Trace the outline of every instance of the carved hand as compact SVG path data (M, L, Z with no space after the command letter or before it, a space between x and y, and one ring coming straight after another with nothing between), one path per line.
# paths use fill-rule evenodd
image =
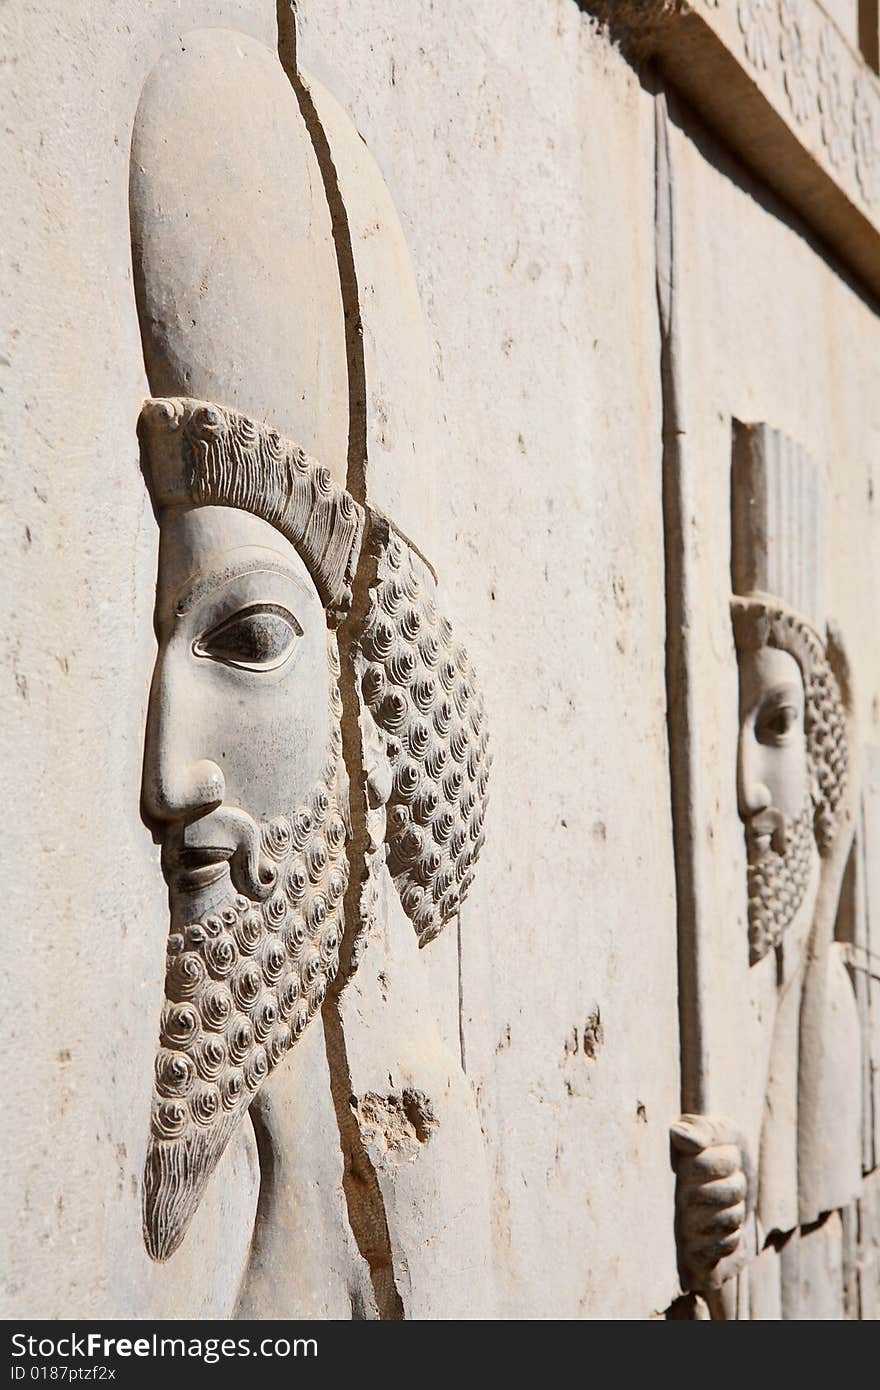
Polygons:
M682 1115L671 1127L670 1132L676 1176L676 1213L680 1260L691 1287L696 1290L716 1289L739 1271L745 1260L741 1234L751 1202L751 1166L745 1143L734 1125L728 1120L698 1115Z

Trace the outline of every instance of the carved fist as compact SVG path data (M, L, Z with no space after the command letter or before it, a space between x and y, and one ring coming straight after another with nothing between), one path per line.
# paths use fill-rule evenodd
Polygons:
M716 1289L739 1271L745 1259L741 1236L750 1205L751 1187L751 1167L745 1144L735 1127L727 1120L697 1115L683 1115L670 1128L676 1174L676 1216L681 1264L694 1289Z

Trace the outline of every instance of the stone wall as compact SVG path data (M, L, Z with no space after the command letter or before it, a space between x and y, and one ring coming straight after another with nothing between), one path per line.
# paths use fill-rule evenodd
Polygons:
M765 1096L749 1052L767 1002L747 959L744 833L737 812L737 657L730 620L731 422L767 422L814 458L829 485L830 607L851 661L857 768L880 742L880 509L877 302L846 255L732 152L716 122L682 101L673 82L573 0L487 5L296 0L296 17L267 0L203 0L52 7L29 0L6 15L3 181L16 189L4 241L5 477L8 577L2 764L7 773L9 1136L3 1152L3 1307L6 1317L367 1317L650 1318L680 1299L669 1127L682 1109L681 919L699 878L705 1106L734 1116L757 1151ZM331 227L345 318L305 326L319 341L336 335L343 387L319 401L312 441L363 509L384 513L439 576L438 600L473 661L485 701L493 757L484 844L468 899L422 951L387 870L362 859L374 892L339 982L289 1058L277 1109L285 1217L267 1232L260 1195L261 1152L248 1122L229 1141L181 1247L165 1264L149 1259L142 1237L142 1188L168 917L158 849L141 817L140 789L155 640L152 624L159 532L141 470L137 424L148 381L133 271L129 197L131 139L144 82L159 59L202 29L234 31L278 54L314 155L307 181L315 222ZM675 214L676 357L686 509L679 538L695 588L686 617L670 605L669 400L658 299L657 134L661 94L668 95L668 169ZM876 1172L858 1197L822 1219L824 1268L801 1303L803 1316L877 1316ZM877 1096L876 959L870 949L878 829L871 810L855 830L863 883L837 928L860 992L865 1095ZM697 838L685 863L670 782L668 633L684 629L694 682L690 800ZM358 652L341 628L343 727L353 786L357 695L345 674ZM279 239L239 272L269 286L286 249ZM235 226L220 226L212 256L236 255ZM365 568L355 581L355 610L371 601ZM354 790L355 842L370 794ZM301 1251L280 1293L272 1274ZM880 1162L873 1137L862 1167Z

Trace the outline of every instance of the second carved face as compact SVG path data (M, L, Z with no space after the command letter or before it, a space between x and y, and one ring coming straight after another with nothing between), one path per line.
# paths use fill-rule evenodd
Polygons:
M737 780L739 813L745 828L748 865L749 938L752 961L759 959L772 947L777 946L804 902L815 857L810 769L805 724L805 691L800 665L791 653L766 644L739 652L740 717Z

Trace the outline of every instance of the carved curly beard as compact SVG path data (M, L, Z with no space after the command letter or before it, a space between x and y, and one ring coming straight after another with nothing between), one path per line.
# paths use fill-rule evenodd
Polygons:
M808 798L797 820L786 824L786 846L782 854L771 848L758 850L747 840L748 866L748 917L750 964L754 964L781 943L784 933L801 907L810 878L812 858L815 847L812 801Z
M346 810L341 792L345 784L338 730L328 768L307 802L291 816L278 816L260 825L261 849L277 870L275 893L261 904L233 891L210 915L170 934L160 1041L156 1058L151 1131L145 1168L144 1228L147 1250L154 1259L166 1260L180 1244L217 1162L266 1076L296 1042L321 1005L338 968L343 899L348 879Z

